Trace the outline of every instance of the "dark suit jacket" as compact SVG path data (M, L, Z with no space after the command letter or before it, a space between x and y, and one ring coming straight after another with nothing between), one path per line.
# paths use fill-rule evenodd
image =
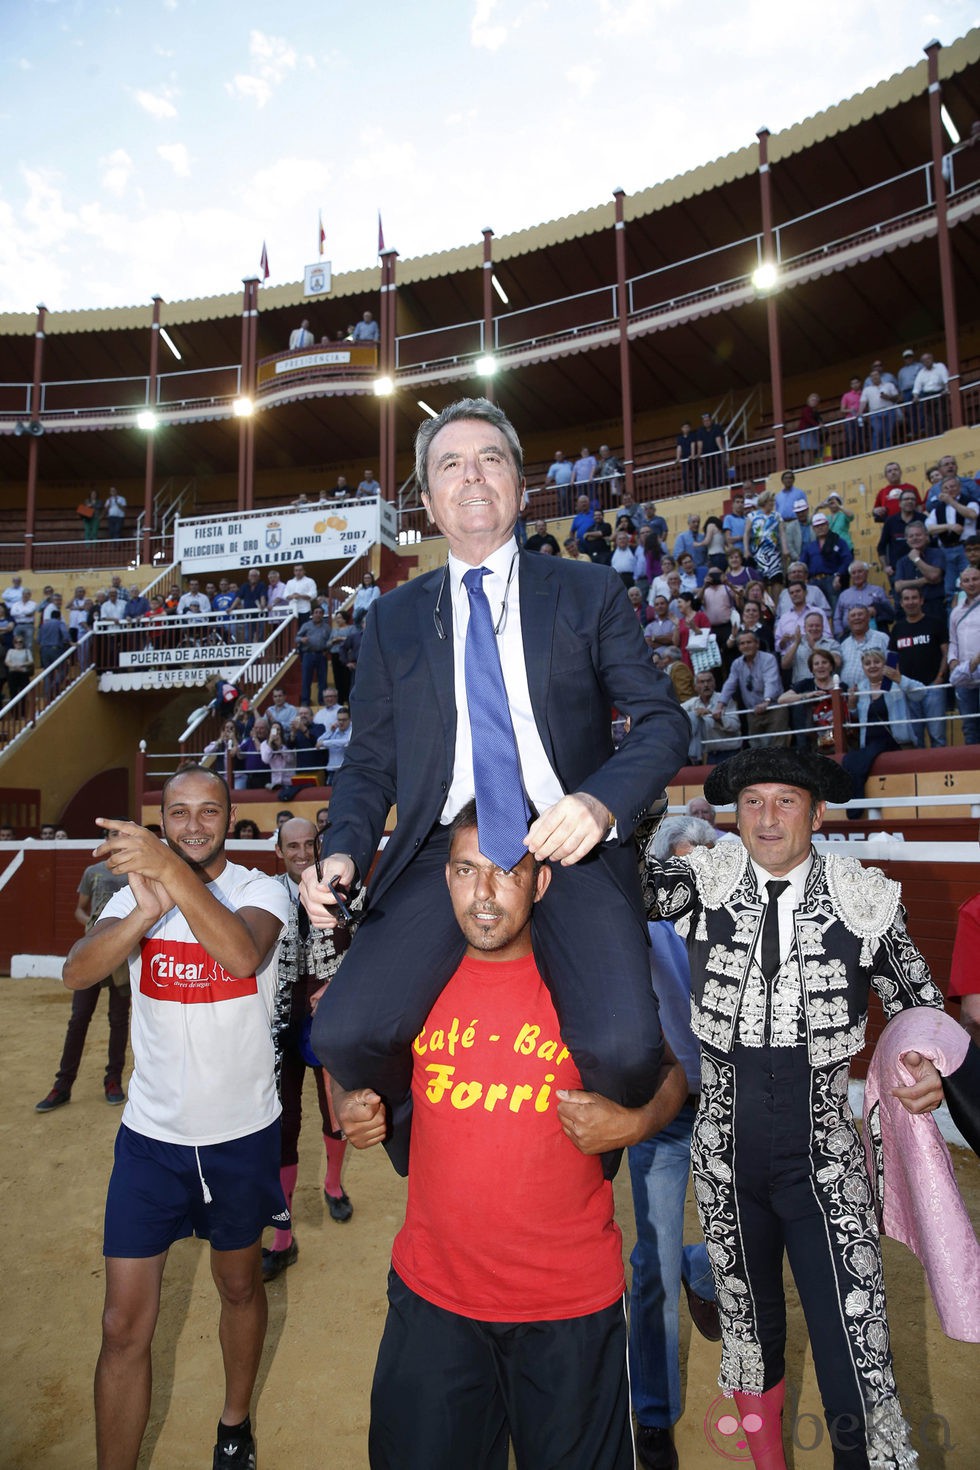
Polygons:
M529 690L536 721L548 757L565 792L585 791L600 799L616 817L621 859L625 860L635 824L686 759L690 725L668 681L653 665L619 575L605 567L520 553L519 572L521 622ZM325 852L351 854L361 875L368 873L391 806L397 802L397 827L379 860L370 890L378 898L406 867L440 817L452 777L456 729L452 614L448 580L440 609L445 638L438 637L434 615L444 571L440 569L396 589L374 603L368 613L351 702L353 735L333 792ZM616 752L611 737L611 706L632 719L631 731Z

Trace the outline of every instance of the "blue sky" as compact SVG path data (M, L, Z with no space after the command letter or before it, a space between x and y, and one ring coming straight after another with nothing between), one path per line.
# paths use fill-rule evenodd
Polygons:
M377 0L370 6L335 0L292 0L278 6L253 0L8 0L0 8L0 113L6 140L0 170L0 311L30 311L40 299L54 310L237 292L242 276L257 269L263 238L268 242L272 285L297 280L316 255L317 210L322 209L334 272L374 265L380 207L387 242L406 258L477 241L485 224L501 234L608 200L615 186L637 191L753 141L759 125L776 132L917 61L933 35L948 45L978 22L977 0L944 0L943 7L900 0L824 0L811 11L777 0L700 0L470 0Z

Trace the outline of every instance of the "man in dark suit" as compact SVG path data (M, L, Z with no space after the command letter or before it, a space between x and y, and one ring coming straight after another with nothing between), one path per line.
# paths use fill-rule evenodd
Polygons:
M463 944L444 884L448 824L475 791L464 655L470 611L462 576L471 568L488 567L485 582L523 783L534 816L523 845L552 866L552 884L534 916L534 950L585 1086L633 1107L651 1098L663 1050L656 1004L651 994L645 919L637 875L632 829L685 760L690 728L667 680L653 667L619 577L608 568L519 553L512 531L524 498L523 455L516 433L502 411L481 399L460 401L421 426L416 442L416 471L424 506L450 546L448 566L403 586L372 605L366 621L352 708L353 737L333 794L320 882L311 868L303 877L303 900L315 925L328 928L337 920L329 880L351 887L369 872L391 806L397 802L397 825L371 881L369 910L340 971L315 1013L313 1047L344 1089L370 1084L386 1101L394 1132L388 1148L396 1167L406 1167L412 1042L462 954ZM630 733L614 752L611 707L631 720Z

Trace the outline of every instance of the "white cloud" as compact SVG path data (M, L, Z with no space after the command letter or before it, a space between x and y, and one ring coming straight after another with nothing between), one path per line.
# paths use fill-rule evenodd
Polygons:
M269 35L259 30L251 30L249 40L249 51L252 67L250 72L236 74L231 82L225 83L225 89L230 95L253 101L259 107L264 107L271 98L274 88L278 87L297 66L297 52L284 38ZM305 57L304 61L308 64L311 58Z
M28 71L33 70L33 64L26 58L20 58L17 64L19 69L22 71Z
M122 197L126 190L134 167L133 160L124 149L119 148L99 160L102 169L101 182L104 189L109 193L117 197Z
M259 216L270 220L292 210L296 205L308 200L310 209L314 211L325 192L332 175L331 167L321 160L286 156L255 172L241 194Z
M497 6L498 0L476 0L475 6L470 28L471 44L476 48L497 51L507 41L507 26L500 24L490 24L493 13Z
M564 76L574 89L577 96L584 97L591 94L598 79L598 72L596 68L584 63L567 68Z
M166 89L158 93L142 90L136 90L133 94L138 105L151 116L158 120L171 119L177 117L177 111L171 100L169 90Z
M189 157L187 147L182 143L175 144L158 146L157 153L165 162L169 163L178 177L190 177Z

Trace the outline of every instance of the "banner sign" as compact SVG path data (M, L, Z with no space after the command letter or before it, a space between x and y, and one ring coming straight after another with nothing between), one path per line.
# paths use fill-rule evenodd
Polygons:
M338 347L335 348L304 352L301 358L285 358L275 361L274 370L276 375L301 370L305 371L313 367L336 366L347 366L352 362L351 348Z
M348 560L367 552L379 538L382 502L379 497L272 512L249 512L226 517L218 516L182 519L174 525L174 558L180 560L182 574L191 577L199 571L239 570L254 567L288 566L299 560L311 563L332 560ZM394 510L384 502L391 523L395 521Z
M208 666L226 662L229 656L229 649L222 647L179 647L175 648L150 648L137 650L121 651L118 656L118 663L121 668L145 668L181 665ZM234 657L243 663L259 651L262 645L255 643L235 645Z

